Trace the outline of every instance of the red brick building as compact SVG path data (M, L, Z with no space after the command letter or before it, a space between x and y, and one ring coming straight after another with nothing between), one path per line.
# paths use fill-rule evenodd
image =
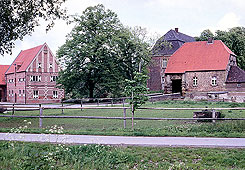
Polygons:
M0 65L0 102L2 102L6 101L7 91L7 87L5 79L5 73L9 67L9 65Z
M214 41L210 40L208 41L190 42L186 43L175 52L171 57L169 61L165 72L166 76L165 89L167 93L171 93L180 92L187 98L199 100L204 99L220 99L229 101L232 100L243 102L245 99L245 72L238 67L236 61L236 56L222 41L218 40Z
M45 44L29 49L20 52L14 61L10 66L5 74L6 75L7 89L7 101L15 103L49 103L60 102L64 95L64 90L60 89L56 87L56 81L58 74L59 68L55 57L49 48L46 43Z
M171 30L167 32L164 36L157 40L152 50L151 62L148 68L149 72L149 77L150 77L147 83L148 88L152 91L155 91L164 90L165 74L165 70L167 66L167 64L171 56L177 50L186 42L192 42L196 40L192 37L179 32L178 28L175 28L175 30Z

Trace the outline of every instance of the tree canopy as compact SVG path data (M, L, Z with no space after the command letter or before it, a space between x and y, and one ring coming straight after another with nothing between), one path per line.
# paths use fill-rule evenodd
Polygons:
M67 93L68 93L73 97L91 97L119 96L122 94L124 87L125 79L133 80L134 72L139 70L140 67L142 72L146 71L145 67L149 59L148 50L148 43L145 42L143 36L141 38L138 34L143 35L140 27L136 29L132 29L124 27L119 20L116 14L110 10L106 10L102 4L96 6L87 8L81 16L74 17L74 22L77 24L68 36L65 44L59 48L57 56L62 64L66 68L60 72L59 81Z
M229 48L237 55L237 62L238 66L244 70L245 70L245 28L243 27L235 27L230 29L227 31L225 31L217 30L214 35L210 30L204 30L199 37L196 38L197 41L207 41L209 37L212 37L217 40L222 40L226 45Z
M67 0L0 0L0 38L1 36L0 43L0 55L4 55L6 53L11 53L14 46L14 41L18 39L23 39L24 36L30 34L34 31L35 26L38 26L39 19L43 19L49 22L46 29L50 29L54 24L54 20L60 18L66 18L66 11L60 8L61 4Z

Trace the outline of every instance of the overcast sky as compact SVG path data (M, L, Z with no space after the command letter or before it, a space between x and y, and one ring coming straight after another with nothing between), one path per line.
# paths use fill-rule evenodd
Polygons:
M179 31L191 36L199 36L204 29L209 29L214 32L216 29L225 30L237 26L245 26L245 0L68 0L64 5L67 9L69 14L81 14L89 6L93 6L99 4L103 4L106 8L116 12L119 18L124 25L132 26L141 26L147 28L149 32L164 35L169 29L179 28ZM46 42L55 54L59 47L65 43L66 35L70 32L73 27L72 25L67 26L64 21L56 21L56 25L47 34L45 31L45 23L42 22L40 26L36 28L34 33L30 36L26 36L23 41L16 41L16 45L11 56L10 55L0 56L0 64L11 64L21 50L23 50L37 46Z

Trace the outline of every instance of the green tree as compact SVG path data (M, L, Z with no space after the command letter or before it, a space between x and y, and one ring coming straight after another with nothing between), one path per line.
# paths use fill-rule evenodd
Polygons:
M243 27L235 27L230 29L228 30L230 31L223 31L217 30L215 34L215 39L222 40L237 56L237 62L238 66L244 70L245 70L245 28Z
M133 106L132 110L133 112L147 101L148 101L148 96L146 96L147 92L148 89L146 84L147 80L149 77L146 75L142 73L138 72L134 72L134 75L132 80L130 80L126 79L125 94L128 97L130 97L129 102L130 100L130 104L134 105Z
M131 103L132 115L132 129L134 125L134 118L135 110L141 106L141 105L145 104L146 101L148 101L148 96L146 96L147 92L148 89L146 84L147 80L149 77L146 75L142 73L138 72L134 72L133 79L131 80L126 79L126 85L124 91L126 96L129 97L130 105Z
M239 67L245 70L245 28L243 27L235 27L230 29L228 30L230 31L225 31L217 30L213 36L212 32L209 30L204 30L199 37L196 38L197 41L205 41L210 37L212 37L217 40L222 40L226 45L232 51L237 55L237 63Z
M65 68L60 74L59 83L61 83L66 92L73 97L87 97L94 98L92 97L118 96L122 94L124 87L125 79L132 79L134 71L139 69L140 64L143 70L145 70L145 66L148 60L148 56L146 48L147 48L147 44L140 37L136 37L132 29L124 27L120 22L115 13L110 10L106 10L103 5L99 5L87 8L82 15L74 18L74 22L77 24L69 35L65 44L59 48L57 56L63 64Z
M196 41L206 41L210 38L213 38L214 36L214 34L208 29L204 30L201 34L200 37L196 37Z
M34 31L34 27L38 25L39 19L43 19L49 22L46 29L50 29L54 24L54 20L60 18L66 18L66 11L60 8L61 4L65 2L65 0L0 0L0 38L1 36L0 43L0 54L4 56L4 53L11 53L14 46L14 41L18 39L22 39L26 35L30 35Z

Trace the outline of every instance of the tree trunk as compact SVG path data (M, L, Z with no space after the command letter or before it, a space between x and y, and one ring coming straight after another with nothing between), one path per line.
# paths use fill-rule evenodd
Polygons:
M89 98L94 98L94 92L95 84L93 82L89 82Z

